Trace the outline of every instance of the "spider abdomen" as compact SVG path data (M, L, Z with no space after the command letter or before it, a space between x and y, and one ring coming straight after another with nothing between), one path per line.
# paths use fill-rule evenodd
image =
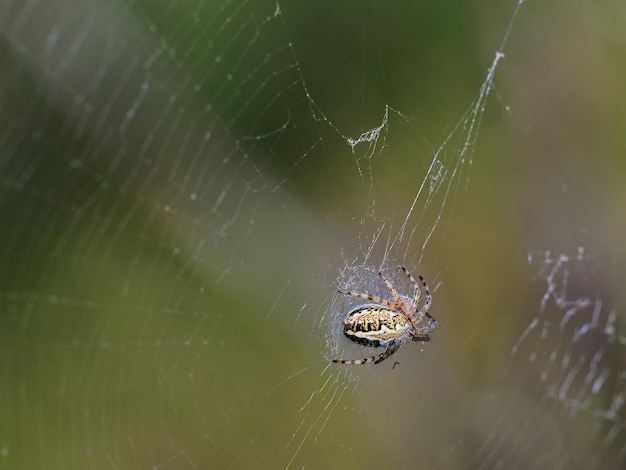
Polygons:
M344 335L351 340L362 345L376 347L385 345L392 341L404 336L407 330L411 329L411 325L401 313L391 309L374 305L365 305L356 309L349 314L344 321L343 328Z

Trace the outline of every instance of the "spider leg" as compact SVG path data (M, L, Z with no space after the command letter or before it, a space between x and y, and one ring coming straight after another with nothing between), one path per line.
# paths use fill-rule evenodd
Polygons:
M423 314L429 318L429 322L427 324L424 328L428 327L428 330L431 330L437 327L438 325L438 321L431 315L427 312L423 312Z
M430 342L431 340L430 336L426 334L420 335L415 334L411 334L409 338L413 341L420 342ZM419 330L417 331L421 331L423 330Z
M401 268L409 279L414 288L414 294L412 302L410 308L408 312L408 316L411 317L414 315L417 310L417 305L418 305L421 294L418 283L415 279L411 272L409 272L403 265Z
M378 276L382 279L386 286L393 296L401 311L406 312L406 308L402 297L388 279L380 271Z
M341 294L362 298L371 301L371 302L383 305L395 310L399 309L398 303L393 301L388 300L372 295L363 293L359 293L343 290L336 291Z
M432 295L426 282L422 276L420 274L419 278L422 283L423 286L426 294L426 298L425 302L420 311L424 314L428 314L427 313L429 309L432 304ZM431 318L430 315L426 315Z
M429 319L429 325L433 323L437 326L437 322L428 312L432 304L432 295L426 282L420 274L419 278L424 288L426 295L426 299L424 304L415 316L416 317L411 316L411 321L413 325L421 321L421 319L426 315Z
M426 282L420 274L419 279L422 283L426 296L425 303L417 313L416 318L411 322L414 324L418 322L425 316L429 318L429 322L426 326L430 329L434 329L438 324L437 320L432 316L428 312L432 304L432 295Z
M426 316L430 319L427 324L419 328L413 328L414 333L411 333L411 338L415 341L430 341L430 338L427 333L437 328L438 326L438 321L427 312L425 312L422 314ZM422 339L420 338L427 337L427 340Z
M398 350L400 346L400 342L392 342L385 351L377 356L376 355L373 359L374 364L378 364L392 355Z
M394 341L389 344L386 350L379 354L374 356L362 359L356 360L351 360L333 359L332 362L339 364L356 365L367 364L372 363L377 364L388 358L398 350L400 346L400 342Z

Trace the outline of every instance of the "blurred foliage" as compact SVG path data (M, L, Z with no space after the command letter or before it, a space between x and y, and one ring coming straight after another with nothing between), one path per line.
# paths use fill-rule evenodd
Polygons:
M625 430L620 427L616 443L600 448L600 437L587 435L593 418L581 412L572 422L546 395L533 364L509 353L537 312L544 285L532 284L526 257L529 251L552 249L570 252L581 244L603 254L613 274L599 269L589 274L589 286L611 305L625 305L620 282L624 264L625 110L626 40L623 3L525 2L512 28L480 128L468 180L456 183L441 223L430 215L408 227L418 234L406 251L408 259L388 259L391 265L418 260L424 234L436 223L445 224L443 238L416 269L435 286L433 313L442 324L431 346L406 345L398 354L399 367L352 369L326 368L341 341L333 297L343 270L367 259L374 271L385 253L385 237L399 228L434 156L474 98L506 32L516 2L407 2L93 2L76 0L4 5L0 30L1 194L0 198L1 308L0 397L6 409L0 429L0 468L195 467L437 467L495 466L502 461L523 468L541 463L550 468L586 454L586 464L616 463ZM381 124L386 105L395 109L372 156L345 142ZM607 355L606 368L623 372L623 355ZM582 344L573 350L583 357L597 345ZM443 151L461 152L462 140Z

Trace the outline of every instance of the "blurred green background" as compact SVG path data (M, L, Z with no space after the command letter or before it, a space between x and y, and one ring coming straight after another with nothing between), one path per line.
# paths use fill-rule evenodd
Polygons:
M525 2L512 23L516 2L202 2L53 1L33 4L10 0L1 7L0 79L0 239L1 379L0 468L557 468L621 468L626 458L623 312L626 163L626 39L624 2ZM434 291L433 314L441 324L431 345L407 344L389 361L373 367L337 367L329 359L371 356L373 350L351 346L340 334L340 322L353 303L335 294L337 287L384 294L375 273L381 268L405 290L395 268L401 264L426 277ZM574 341L571 329L593 320L593 309L582 309L570 324L566 306L539 307L548 286L541 280L542 254L528 265L529 252L575 253L580 245L590 254L572 265L571 282L557 275L557 288L568 285L567 297L603 299L595 334ZM487 101L474 101L504 37L507 41ZM346 141L382 124L387 105L389 119L376 143L350 148ZM429 198L425 189L411 210L418 188L438 182L442 189ZM435 154L445 171L438 180L429 171ZM478 121L465 121L466 111L478 110Z

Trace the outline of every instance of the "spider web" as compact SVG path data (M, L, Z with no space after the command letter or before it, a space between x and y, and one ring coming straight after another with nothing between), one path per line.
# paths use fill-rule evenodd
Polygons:
M456 2L362 4L205 1L178 2L6 1L0 7L0 69L1 281L0 399L4 404L0 430L0 468L402 468L572 468L621 468L626 460L624 334L622 310L624 165L620 99L625 70L617 65L626 48L620 4L594 7L581 3L481 5ZM434 295L431 313L440 322L431 344L408 343L378 366L338 366L329 359L366 357L381 351L352 344L340 332L344 317L360 300L336 294L337 288L389 296L377 273L381 270L404 296L413 293L399 265L425 277Z
M605 305L602 294L598 293L593 281L601 262L596 255L586 253L582 246L574 253L530 253L529 258L530 266L537 271L537 281L545 287L538 312L512 348L513 355L536 366L528 368L535 376L528 381L535 384L535 392L541 399L541 407L551 414L554 408L568 420L590 431L586 436L566 429L552 449L558 453L568 448L572 461L587 462L588 466L607 466L600 455L595 453L594 448L599 445L622 461L626 455L624 409L626 392L623 356L626 337L617 308Z

